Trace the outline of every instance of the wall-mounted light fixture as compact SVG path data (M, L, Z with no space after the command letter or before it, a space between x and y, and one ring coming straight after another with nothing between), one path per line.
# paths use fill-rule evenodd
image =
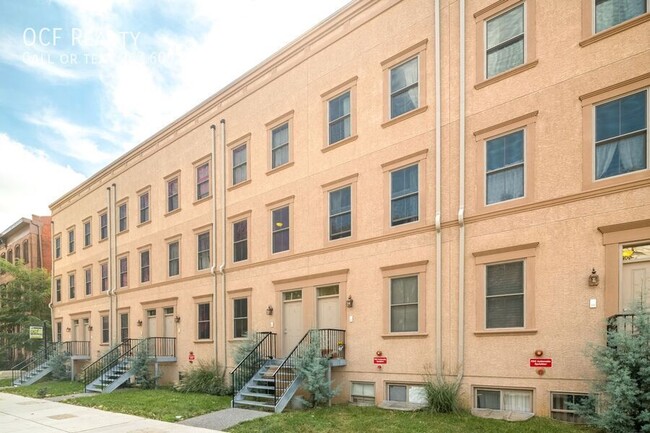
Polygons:
M347 308L352 308L354 303L353 299L350 294L346 300L346 304Z
M176 323L180 323L181 319L180 316L175 316L175 321Z
M92 331L93 329L92 325L89 325L88 327L88 331Z
M592 268L592 271L590 275L588 280L589 286L590 286L594 287L599 285L599 276L596 271L595 268Z
M266 310L266 315L270 315L269 316L273 315L273 310L274 310L272 305L269 305Z
M142 320L138 320L137 322L137 326L140 327L141 327L143 323Z
M69 327L67 327L66 330L66 332L71 332L71 328Z

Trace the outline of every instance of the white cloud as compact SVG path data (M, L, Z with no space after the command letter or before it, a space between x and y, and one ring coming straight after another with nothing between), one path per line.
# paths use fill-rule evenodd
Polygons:
M50 215L49 204L83 181L86 177L67 166L62 166L49 159L45 153L32 150L5 134L0 132L0 148L3 164L0 173L0 232L22 217L29 217L33 214L42 215Z

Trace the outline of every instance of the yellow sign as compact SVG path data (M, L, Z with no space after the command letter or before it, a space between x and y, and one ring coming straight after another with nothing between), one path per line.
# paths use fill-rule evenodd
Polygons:
M30 326L29 331L29 338L32 339L43 339L43 327L39 326Z

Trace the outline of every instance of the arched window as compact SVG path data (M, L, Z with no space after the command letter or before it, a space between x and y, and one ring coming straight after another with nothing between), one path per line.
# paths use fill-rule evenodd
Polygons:
M13 263L13 252L14 251L10 250L8 252L8 262Z
M15 248L15 262L17 263L21 258L21 250L20 245L17 245Z
M26 265L27 264L28 264L30 260L29 249L29 244L27 240L26 239L23 243L23 259Z

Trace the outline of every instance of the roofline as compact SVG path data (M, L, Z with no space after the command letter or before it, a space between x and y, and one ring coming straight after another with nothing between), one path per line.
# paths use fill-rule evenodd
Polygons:
M0 239L3 239L19 229L23 224L29 225L31 224L31 220L23 217L18 220L2 232L0 234Z
M353 0L323 20L281 49L227 85L151 136L104 167L77 186L60 197L48 206L52 212L66 201L76 194L89 187L101 178L120 166L125 162L172 134L184 124L190 123L202 114L216 107L218 110L214 113L215 117L229 107L221 107L221 102L236 94L260 77L265 75L288 58L296 56L311 43L321 38L342 23L379 2L379 0ZM403 0L392 0L391 4L399 3Z

